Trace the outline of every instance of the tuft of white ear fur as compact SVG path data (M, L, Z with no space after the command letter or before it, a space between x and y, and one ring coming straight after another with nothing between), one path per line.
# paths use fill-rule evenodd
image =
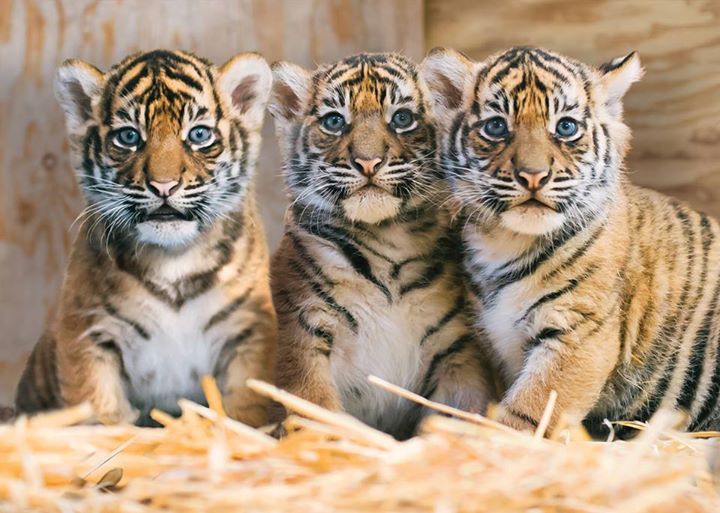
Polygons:
M287 124L298 120L303 114L307 108L311 93L311 72L297 65L283 61L272 64L273 76L273 86L269 108L271 114L279 124Z
M605 104L614 116L620 116L622 113L622 99L632 84L640 80L644 73L638 53L634 51L622 57L616 58L600 66L601 78L606 94Z
M102 72L93 66L81 60L72 59L64 62L57 71L54 84L55 94L66 116L66 124L69 134L83 132L86 125L93 117L92 105L95 98L100 94L104 80Z
M451 121L455 112L463 108L468 99L473 85L475 65L470 59L456 50L437 47L432 49L420 65L420 76L427 86L431 93L436 117L444 126Z
M251 130L259 130L262 126L265 108L269 97L272 83L272 74L269 66L263 57L255 53L243 53L235 56L218 68L218 85L221 91L225 93L229 99L230 104L236 115L242 119Z

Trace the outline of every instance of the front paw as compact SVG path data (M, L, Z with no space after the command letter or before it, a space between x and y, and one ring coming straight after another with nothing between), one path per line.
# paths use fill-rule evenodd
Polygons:
M247 425L257 428L268 424L269 418L269 405L267 399L255 393L246 387L240 387L226 391L222 398L223 407L228 417Z
M126 407L110 410L96 410L95 416L98 422L104 425L129 424L135 424L140 416L140 412L128 405Z
M285 422L276 422L273 428L269 431L269 435L277 439L281 439L286 437L288 435L288 431L284 423Z
M266 403L261 403L259 404L238 404L226 405L226 411L228 416L233 419L249 426L257 428L268 424L268 413Z
M531 416L520 411L503 405L502 410L496 419L499 422L518 431L524 431L535 432L540 422Z

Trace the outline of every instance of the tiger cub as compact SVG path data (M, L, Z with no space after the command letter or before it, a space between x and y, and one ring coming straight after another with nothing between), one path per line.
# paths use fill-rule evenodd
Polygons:
M436 49L423 61L421 74L432 90L436 111L443 125L442 164L464 213L463 237L467 250L466 267L472 277L478 326L487 333L507 380L502 421L519 429L536 427L552 390L558 393L551 428L562 414L575 421L584 420L592 432L600 436L604 419L647 421L660 407L686 410L688 430L720 429L720 228L717 221L671 198L630 184L622 169L631 134L622 119L622 97L643 72L636 52L596 68L539 48L515 48L477 64L451 50Z
M284 237L271 265L271 283L280 326L275 378L280 387L332 410L344 410L371 425L401 438L411 435L422 412L411 404L370 384L366 378L371 373L430 398L470 410L483 410L488 396L475 391L485 389L480 346L472 335L460 271L459 241L441 204L445 199L444 185L434 161L436 148L434 121L426 88L418 81L416 66L398 54L360 54L310 72L284 61L273 66L274 82L269 109L275 120L284 159L284 170L292 203L287 215Z
M74 242L56 320L33 351L16 393L17 411L27 413L90 401L100 421L150 423L149 412L153 407L177 414L179 397L204 402L198 378L207 374L216 377L229 415L254 426L265 423L267 404L244 385L248 377L268 379L271 374L276 328L269 287L269 262L263 230L255 205L252 178L260 144L260 130L272 79L270 68L259 54L239 54L218 69L208 61L184 52L154 51L130 56L104 74L81 60L66 61L57 73L56 93L66 115L73 162L88 205L82 226Z

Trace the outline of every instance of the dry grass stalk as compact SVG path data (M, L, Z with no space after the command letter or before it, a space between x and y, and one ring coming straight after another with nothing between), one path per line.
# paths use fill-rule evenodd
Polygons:
M711 478L707 455L717 448L717 440L700 440L664 429L667 419L651 423L637 441L612 443L576 442L561 443L507 430L482 417L449 411L440 404L441 411L461 418L429 416L419 437L399 443L343 414L329 412L259 381L251 387L304 416L287 420L288 438L278 441L225 417L213 382L203 382L211 408L183 401L181 418L176 419L155 411L152 415L166 427L153 429L125 426L66 425L92 421L92 412L82 408L0 426L0 511L47 512L231 512L302 511L306 513L343 511L363 513L405 512L570 513L718 513L720 502ZM392 384L381 385L392 392Z

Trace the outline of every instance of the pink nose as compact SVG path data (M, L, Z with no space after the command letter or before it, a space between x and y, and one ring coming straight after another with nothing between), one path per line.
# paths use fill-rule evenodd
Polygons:
M379 158L371 159L364 159L356 158L355 163L359 165L364 175L369 177L374 175L378 170L378 166L383 160Z
M164 197L168 197L175 193L179 189L180 182L176 180L166 181L162 182L158 181L153 181L149 181L149 185L151 189L157 196Z
M551 173L550 169L539 170L529 169L515 170L515 177L522 186L531 192L535 192L541 189L550 179Z

